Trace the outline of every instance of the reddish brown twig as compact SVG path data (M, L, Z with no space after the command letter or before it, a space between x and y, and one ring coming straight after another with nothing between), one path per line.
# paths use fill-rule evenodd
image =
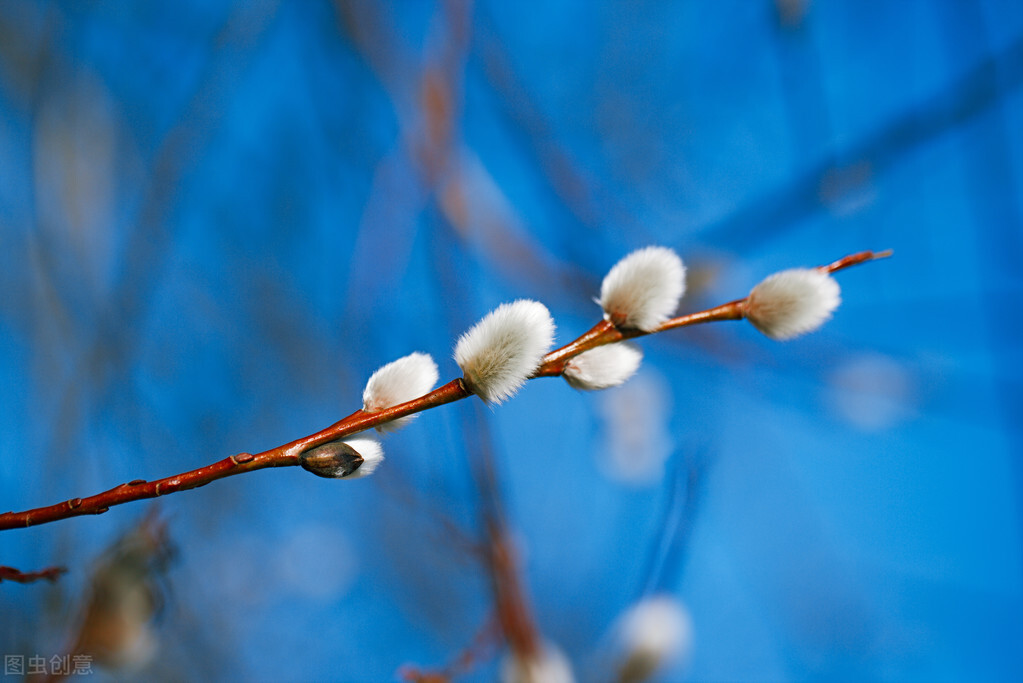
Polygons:
M23 572L12 567L4 566L0 566L0 582L9 581L25 584L43 580L54 582L63 574L67 572L67 568L55 566L32 572Z
M545 377L562 375L567 361L583 352L603 345L702 323L730 320L740 320L746 317L746 297L712 308L676 317L668 320L649 332L636 329L624 330L618 329L609 320L602 320L580 337L566 345L547 354L542 364L534 373L533 377ZM830 264L817 267L822 271L830 273L874 260L886 258L892 255L892 249L880 252L864 251L846 256Z
M456 379L421 397L376 413L367 413L361 410L314 434L257 454L241 453L200 468L154 481L134 480L86 498L75 498L56 504L20 512L8 512L0 515L0 530L32 526L86 514L103 514L112 506L200 487L222 478L265 468L300 465L299 455L311 448L367 430L383 423L470 396L471 392L463 385L460 379Z
M200 487L222 478L266 468L300 465L300 454L320 445L338 440L405 416L469 397L473 394L460 379L455 379L419 398L375 413L369 413L359 410L338 422L316 433L257 454L241 453L191 471L152 481L135 480L85 498L74 498L52 505L19 512L0 513L0 530L32 526L77 516L104 513L112 506ZM584 351L614 342L705 322L742 319L745 315L745 298L706 310L672 318L650 332L617 329L610 321L603 320L574 341L547 354L532 377L561 376L568 360ZM891 250L882 252L863 251L818 268L829 273L891 255Z
M661 332L667 330L701 323L728 320L740 320L746 317L746 297L714 308L673 318L665 322L651 333ZM818 267L819 270L829 273L833 273L846 268L874 260L888 257L892 255L892 249L880 252L865 251L846 256L830 264ZM631 336L639 336L646 333L639 333Z
M853 266L865 263L874 260L887 258L893 256L893 250L889 249L880 252L864 251L852 254L835 261L829 265L817 267L821 270L830 273L832 273Z

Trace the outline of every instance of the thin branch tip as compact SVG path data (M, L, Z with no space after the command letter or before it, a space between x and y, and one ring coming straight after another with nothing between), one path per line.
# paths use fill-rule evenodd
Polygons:
M853 266L868 262L892 257L894 253L893 249L887 249L882 251L876 252L869 250L850 254L827 265L819 266L818 270L827 273L832 273Z

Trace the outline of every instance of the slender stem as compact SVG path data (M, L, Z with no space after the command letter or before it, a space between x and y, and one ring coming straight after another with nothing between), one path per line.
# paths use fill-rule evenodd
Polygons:
M887 258L893 256L893 250L889 249L880 252L864 251L846 256L825 266L818 266L819 269L829 273L833 273L842 269L861 264L874 260Z
M199 487L224 477L267 467L297 464L297 455L294 462L285 461L280 447L260 454L258 458L248 453L234 455L201 468L155 481L135 480L85 498L75 498L52 505L16 513L8 512L0 515L0 530L37 525L86 514L103 514L111 506Z
M618 330L609 320L603 319L588 331L575 340L545 355L536 371L532 374L530 378L541 377L558 376L562 374L567 361L585 351L599 346L619 341L626 337L624 333Z
M469 397L473 392L459 379L455 379L423 396L378 412L357 411L336 423L316 433L257 454L240 453L194 470L152 481L134 480L86 498L75 498L52 505L19 512L0 513L0 530L31 526L83 515L105 513L112 506L200 487L222 478L266 468L299 465L301 454L310 449L372 428L387 422ZM603 320L574 341L547 354L531 378L563 375L566 362L584 351L623 340L706 322L743 319L746 299L739 299L713 308L669 319L651 331L617 329L611 321ZM883 252L864 251L846 256L830 264L817 268L829 273L892 255L891 249Z
M222 478L265 468L299 465L299 455L313 447L358 433L392 420L470 396L471 392L464 386L460 379L456 379L417 399L374 413L367 413L360 410L327 428L308 436L257 454L241 453L200 468L154 481L135 480L85 498L75 498L52 505L23 511L0 514L0 530L32 526L77 516L107 512L110 507L138 500L153 498L183 490L197 488Z
M575 341L547 355L534 376L553 376L563 372L565 361L582 352L598 346L696 324L732 320L740 320L746 317L746 297L709 309L688 314L670 319L649 332L635 329L617 331L610 322L604 320ZM892 256L893 251L889 249L882 252L864 251L849 255L823 266L817 268L830 274L849 267Z
M658 332L701 323L730 320L740 320L745 317L746 305L746 298L720 305L714 308L677 317L664 322L652 332Z
M294 461L280 464L291 465L298 464L298 456L311 448L370 429L384 423L442 405L469 397L473 394L459 377L416 399L376 412L367 412L359 410L338 422L314 434L281 447L294 457Z
M746 297L706 310L685 315L671 319L667 321L650 333L654 333L700 323L730 320L740 320L746 317ZM864 251L846 256L827 265L817 268L830 274L849 267L862 264L870 261L890 257L893 253L891 249L880 252ZM638 333L631 336L639 336L646 333Z
M67 572L67 569L63 567L49 567L41 570L28 572L23 572L15 568L6 566L0 566L0 582L7 581L11 581L25 584L43 580L54 582L63 574Z

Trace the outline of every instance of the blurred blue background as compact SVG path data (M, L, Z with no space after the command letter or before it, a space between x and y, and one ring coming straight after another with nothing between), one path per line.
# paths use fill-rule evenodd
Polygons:
M527 296L550 306L564 344L600 317L592 299L606 270L629 250L655 243L676 248L691 268L684 312L742 297L762 276L787 267L823 264L856 250L894 248L895 258L840 273L844 304L821 332L780 345L735 322L644 338L645 365L629 385L584 395L555 380L533 381L509 404L481 410L469 400L430 412L384 442L388 460L373 478L352 482L319 480L296 468L257 472L159 501L177 555L164 576L154 647L135 669L101 675L151 680L388 681L402 664L442 665L468 644L491 610L489 578L465 542L478 537L480 499L468 463L480 446L465 435L480 418L489 423L503 496L540 628L588 681L612 620L645 591L670 591L689 607L695 634L690 655L663 675L669 681L1008 681L1023 678L1023 505L1021 201L1023 189L1023 5L1015 0L631 2L3 2L0 18L0 509L20 510L197 467L235 452L264 450L322 428L359 407L364 382L376 367L417 349L435 356L444 382L459 373L450 356L455 337L498 303ZM144 502L86 518L0 534L0 563L26 570L63 563L71 572L55 585L0 584L0 652L51 655L65 648L97 557L148 511ZM465 680L494 680L497 665L486 661Z

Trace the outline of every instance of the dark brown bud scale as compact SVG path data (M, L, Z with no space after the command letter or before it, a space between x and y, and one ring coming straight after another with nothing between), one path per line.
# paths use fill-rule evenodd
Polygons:
M334 441L313 448L300 455L300 464L306 470L318 476L328 478L342 478L353 474L363 463L363 457L353 448L343 441Z

